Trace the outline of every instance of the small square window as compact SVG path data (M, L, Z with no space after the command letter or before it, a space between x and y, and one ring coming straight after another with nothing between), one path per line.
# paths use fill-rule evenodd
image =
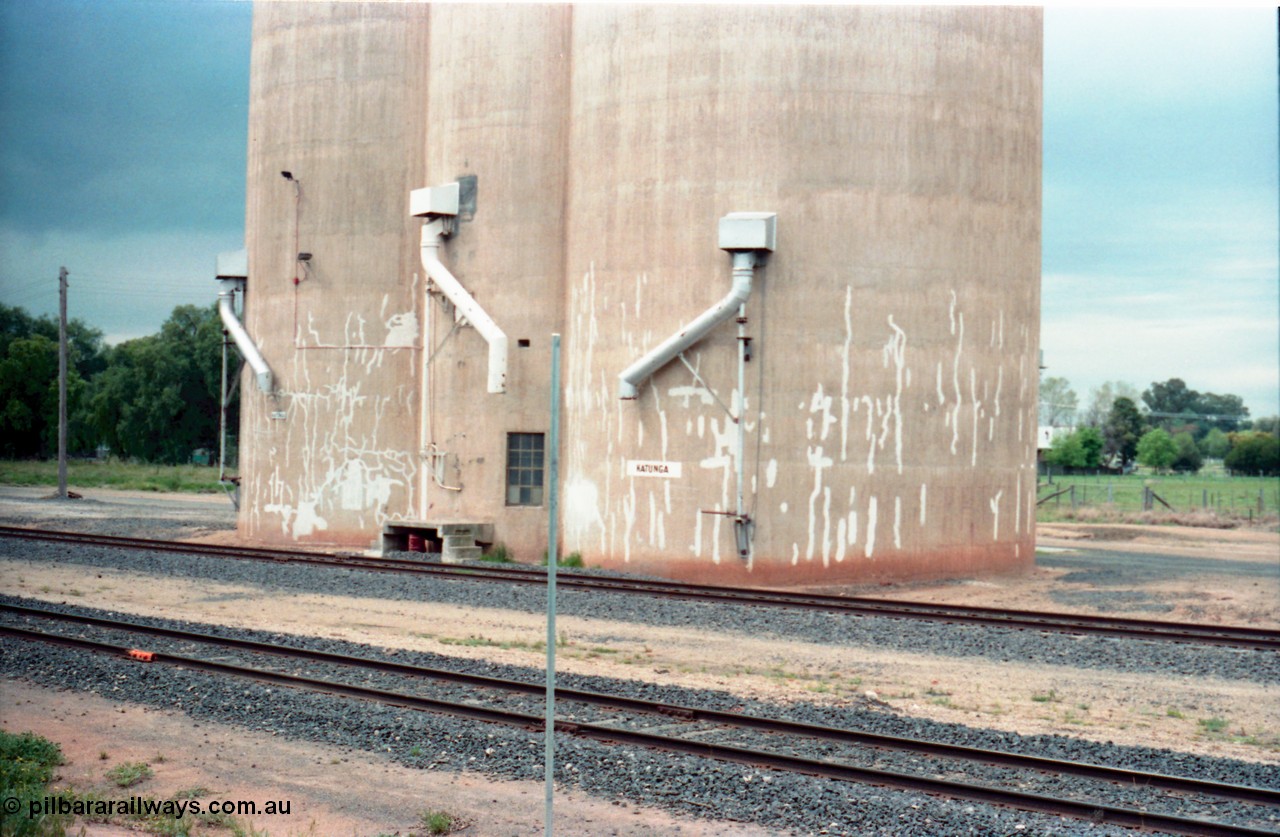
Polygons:
M507 445L507 478L506 501L507 505L541 506L543 501L544 439L544 433L509 433Z

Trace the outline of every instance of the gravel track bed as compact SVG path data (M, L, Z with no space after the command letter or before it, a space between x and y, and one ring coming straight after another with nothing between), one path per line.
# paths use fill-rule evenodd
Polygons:
M1075 668L1216 678L1280 684L1280 655L1248 650L1060 634L786 609L666 600L648 596L563 589L556 594L559 614L620 620L650 625L706 629L718 632L849 647L868 646L955 657L1060 665ZM262 562L31 542L0 537L0 557L123 569L148 574L173 575L297 592L411 601L426 601L536 613L546 612L546 592L541 586L468 580L454 580L357 570L272 564Z
M535 778L541 767L541 738L538 734L219 678L164 666L148 667L82 652L15 642L1 666L5 674L185 711L197 717L242 724L278 734L385 752L411 766L446 769L476 769L513 778ZM597 793L676 808L685 812L808 829L823 821L836 833L1008 833L1020 823L1032 833L1112 833L1088 825L962 803L945 804L917 795L756 771L751 768L560 739L561 779ZM1090 743L1059 736L1026 737L956 725L914 721L871 709L762 704L722 692L659 687L639 681L562 675L562 686L755 714L1115 766L1266 787L1280 787L1280 768L1159 750ZM1222 800L1194 808L1164 804L1159 794L1062 777L1020 774L1005 769L814 743L791 748L803 757L832 757L882 769L1015 786L1027 792L1063 797L1101 799L1110 804L1276 829L1280 819L1258 820L1258 809ZM543 673L538 669L503 666L425 653L395 651L333 640L126 616L129 621L539 683ZM424 685L424 681L374 673L353 676L340 668L279 660L271 668L435 697L474 695L467 687ZM264 656L147 636L143 648L264 666ZM611 721L633 727L671 726L670 720L645 716L629 723L610 710L565 705L560 717L589 722ZM33 619L39 629L130 645L118 631ZM503 708L541 715L541 700L508 694L499 701ZM113 617L120 614L57 605L50 609ZM739 734L728 743L759 747ZM4 615L6 622L22 623L27 620Z

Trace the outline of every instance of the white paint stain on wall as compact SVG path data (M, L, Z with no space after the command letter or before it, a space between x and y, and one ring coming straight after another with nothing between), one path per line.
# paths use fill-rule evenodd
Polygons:
M820 445L815 447L810 445L807 450L807 458L809 466L813 469L814 479L813 489L809 496L808 509L808 539L805 554L806 561L810 561L814 558L817 541L816 537L817 501L823 490L822 479L823 471L834 464L831 458L824 455L823 449Z
M563 519L566 532L572 542L577 543L589 537L592 529L597 527L603 532L605 524L601 513L599 491L596 483L579 472L564 483L563 494Z
M418 319L415 311L392 314L385 322L387 330L383 346L388 347L400 347L409 348L416 347L420 335Z
M957 299L956 292L952 289L951 294L950 316L951 320L951 333L957 340L952 362L952 383L955 399L955 403L950 412L949 421L952 432L950 451L954 456L958 453L959 433L959 416L962 405L962 396L960 384L960 362L963 349L964 327L964 313L956 311Z
M852 286L846 286L844 313L845 336L844 347L841 357L842 366L841 383L841 462L847 461L848 455L848 429L851 404L849 396L851 356L853 333L851 316L852 294Z
M902 394L909 370L905 368L906 333L895 324L893 315L888 315L888 323L893 332L882 350L883 364L887 368L892 364L895 375L895 391L888 399L887 413L892 416L894 423L895 454L898 474L903 473L902 426L903 420L901 406Z
M1030 330L1022 327L1023 346L1005 356L1004 310L974 313L955 290L926 317L918 310L880 314L878 332L856 342L852 286L847 285L819 315L844 331L804 389L804 396L790 401L799 409L778 424L782 446L773 448L768 425L748 429L746 462L737 462L736 429L722 403L734 403L736 394L721 394L724 358L715 353L715 373L681 381L678 361L662 373L662 386L648 386L639 402L619 402L612 388L616 372L601 365L569 376L565 402L575 404L574 420L609 438L608 479L596 479L601 454L570 443L568 472L580 474L594 488L578 503L566 502L566 535L578 540L599 531L602 549L631 561L637 549L662 548L668 529L693 556L717 563L731 542L722 514L699 514L733 509L736 470L748 469L748 508L758 493L783 521L792 505L803 504L806 514L787 523L788 535L793 561L842 562L855 555L871 560L889 541L899 551L932 544L930 525L948 525L949 515L928 514L931 477L887 493L876 485L887 468L902 476L916 464L909 446L924 436L960 460L937 477L943 486L952 486L958 469L979 468L989 449L999 454L1002 433L1026 438L1028 351ZM622 311L619 340L639 354L655 338L636 316L657 285L596 288L593 269L570 287L570 318L581 334L606 309L614 325ZM698 463L694 478L633 499L621 470L627 458L672 459ZM927 376L922 393L912 394L913 356L949 333L952 339L923 368ZM1015 531L1021 534L1026 483L1011 468L1008 485L993 485L992 492L1015 493ZM878 496L893 497L892 531L879 533ZM595 363L591 339L577 339L574 367ZM976 347L966 344L966 332L990 336ZM999 503L985 505L997 534ZM692 368L701 369L701 353L689 352ZM919 524L902 528L903 515ZM1019 387L1004 378L1017 373Z
M415 507L418 463L416 449L383 428L388 415L402 416L417 404L417 376L413 372L418 353L389 348L354 345L329 350L316 346L294 352L289 374L282 377L292 389L279 395L271 409L284 407L285 419L270 421L264 432L280 437L280 445L271 447L271 458L284 457L284 468L274 465L271 479L254 481L257 493L249 503L252 530L268 524L262 517L277 517L282 534L291 539L307 538L328 531L349 538L353 533L378 528L394 515ZM404 369L407 383L391 386L371 379L392 357L397 360L392 370ZM366 319L351 312L345 320L343 340L364 339ZM417 331L416 315L394 315L387 322L398 322L404 334ZM312 364L323 364L323 384L313 384ZM312 322L311 333L319 339L318 330ZM290 474L287 486L281 473Z
M873 495L868 499L867 520L867 537L864 549L864 557L869 559L873 557L876 538L878 507L877 498Z

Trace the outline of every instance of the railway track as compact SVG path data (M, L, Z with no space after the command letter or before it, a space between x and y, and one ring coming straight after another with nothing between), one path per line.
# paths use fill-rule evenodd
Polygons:
M556 732L615 745L630 745L771 769L987 803L1098 822L1189 835L1274 835L1275 812L1280 809L1280 790L1244 786L925 741L557 687L557 702L567 719L555 721ZM141 664L161 664L390 705L540 731L545 724L535 705L544 692L543 684L483 676L91 616L0 603L6 622L0 625L0 635L21 640L55 644L131 660ZM392 678L393 690L224 661L148 649L135 640L123 645L98 639L36 630L11 622L51 622L174 641L296 661L364 675L372 671ZM1124 807L1073 793L1071 798L1016 789L1031 783L1019 774L994 785L938 777L943 773L968 775L967 765L987 765L1049 777L1067 776L1126 789L1148 791L1139 808ZM870 767L841 756L867 750L925 755L930 758L929 775ZM1151 808L1202 810L1225 804L1259 807L1246 825L1207 821ZM469 696L426 697L412 684L424 681L468 689ZM524 696L526 705L518 709L499 708L495 694ZM822 758L807 756L797 740L822 742Z
M1216 625L952 605L764 589L748 589L660 580L605 577L561 569L557 573L558 588L632 594L696 601L831 612L852 615L1001 627L1012 629L1220 646L1265 651L1280 651L1280 631L1246 626ZM449 565L416 560L332 553L224 546L0 526L0 537L29 539L73 545L167 552L193 556L242 559L438 577L447 579L541 585L547 582L543 568L501 565Z

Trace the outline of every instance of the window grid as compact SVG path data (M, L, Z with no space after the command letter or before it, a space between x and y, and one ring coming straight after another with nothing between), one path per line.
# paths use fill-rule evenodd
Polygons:
M507 448L507 505L542 506L543 500L544 433L509 433Z

